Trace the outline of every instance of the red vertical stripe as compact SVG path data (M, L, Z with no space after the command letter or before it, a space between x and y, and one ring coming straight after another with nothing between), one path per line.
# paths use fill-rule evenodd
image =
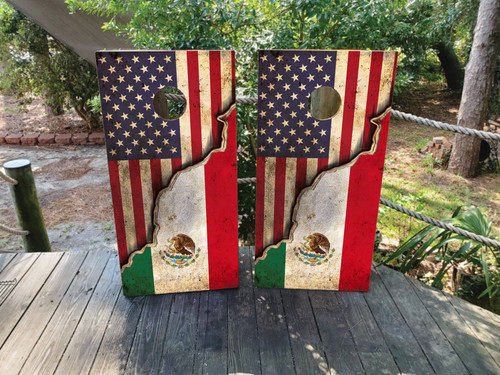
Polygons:
M376 153L372 156L361 156L351 169L349 183L343 247L342 251L341 270L339 284L339 290L347 290L368 291L372 258L381 188L381 184L385 155L389 121L389 115L382 122L382 128Z
M128 253L127 248L125 226L124 221L122 201L120 183L118 165L118 161L108 161L109 172L113 206L115 222L117 241L120 265L124 265L128 260Z
M129 160L130 179L132 200L134 215L135 227L136 233L137 249L141 249L147 242L146 235L145 223L144 210L142 190L141 179L140 167L139 160Z
M256 218L255 231L256 235L255 248L255 256L259 257L263 254L264 230L264 219L265 177L265 167L266 157L257 157L256 178L257 178L256 191Z
M296 180L295 193L295 197L297 197L301 190L305 187L306 183L307 169L307 158L297 158L296 169Z
M211 158L205 166L205 182L206 204L207 232L209 279L210 289L233 288L238 286L238 228L237 205L237 182L236 159L236 115L234 110L228 120L229 125L227 147L225 151L212 154Z
M284 205L285 199L286 168L286 157L276 157L275 174L275 188L274 211L273 240L275 244L283 238Z
M180 158L174 158L176 159L171 159L172 172L172 176L174 176L176 172L177 172L182 169L182 159Z
M359 65L360 55L360 51L349 51L346 79L346 84L344 100L341 141L339 157L339 163L340 165L344 164L350 160L351 146L355 106L357 85Z
M159 159L152 159L151 161L150 159L151 179L152 188L153 196L153 202L155 202L159 191L162 189L162 181L161 160Z
M319 174L324 171L328 169L328 159L326 158L319 158L318 160L318 164L317 168L318 168L317 174Z
M220 147L220 129L221 123L217 120L217 116L222 113L221 92L221 74L220 55L220 51L209 51L210 73L210 86L211 104L212 126L212 147L216 148Z
M188 75L189 97L190 120L191 136L192 165L202 160L202 140L201 123L200 100L199 75L198 51L187 51L187 67Z
M371 57L370 71L366 107L363 135L362 150L366 151L370 148L373 131L372 126L369 120L377 114L377 108L379 95L380 83L384 52L378 51L373 51Z

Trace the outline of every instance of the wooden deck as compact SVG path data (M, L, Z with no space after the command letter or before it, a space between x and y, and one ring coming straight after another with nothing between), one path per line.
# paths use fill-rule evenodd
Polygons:
M0 254L0 281L16 281L15 286L0 282L0 374L118 374L125 373L148 374L219 374L232 373L255 374L383 374L500 374L500 317L454 297L446 295L382 266L372 272L371 290L367 293L254 289L251 277L251 248L240 248L240 289L132 298L122 297L117 254L106 252Z

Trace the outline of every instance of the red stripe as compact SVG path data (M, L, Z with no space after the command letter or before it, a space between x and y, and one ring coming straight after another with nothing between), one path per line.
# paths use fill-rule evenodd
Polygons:
M220 147L220 123L217 119L217 116L222 113L221 92L221 76L220 51L209 51L210 75L210 86L211 104L212 126L212 147L216 148Z
M369 283L379 203L389 121L388 115L382 123L382 128L378 146L375 155L361 156L351 169L350 173L343 245L339 286L339 290L368 291Z
M159 191L162 189L162 181L161 160L159 159L150 159L151 180L153 196L153 202L155 202Z
M295 197L297 197L301 190L305 187L306 183L307 169L307 158L297 158L296 169L296 180L295 193Z
M318 164L317 166L318 170L317 174L319 174L324 171L328 169L328 158L319 158L318 160Z
M173 177L175 174L175 173L182 169L182 158L174 158L176 159L171 159L172 175Z
M118 165L118 161L108 161L109 174L110 178L111 191L114 214L116 233L120 265L124 265L128 260L128 253L127 248L125 226L124 221L122 201L120 183Z
M147 243L146 234L143 200L141 180L140 165L139 160L129 160L130 179L132 200L134 214L135 228L136 233L137 249L140 249Z
M280 241L283 237L284 208L285 196L286 170L286 157L276 157L275 174L275 185L274 208L274 215L273 238L273 242L276 243Z
M374 129L369 120L377 114L377 109L380 85L381 74L383 61L383 57L384 53L380 51L374 51L371 55L371 60L367 99L365 117L365 121L363 133L363 137L362 150L369 150L372 142L371 141Z
M228 139L226 151L212 154L211 158L205 166L205 182L206 204L207 232L209 279L210 289L233 288L238 286L238 224L236 156L236 115L234 110L228 120Z
M198 56L198 51L187 51L187 67L188 75L189 95L190 117L191 141L192 165L202 160L202 140L201 123L200 100L199 75Z
M348 60L344 101L341 142L339 156L339 163L340 165L344 164L350 160L352 135L354 117L356 96L357 85L360 55L360 51L350 51L349 53Z
M255 230L256 234L255 247L255 254L256 258L261 256L263 254L264 246L263 244L264 240L264 209L265 187L265 169L266 157L257 157L256 178L257 178L256 189L256 219Z

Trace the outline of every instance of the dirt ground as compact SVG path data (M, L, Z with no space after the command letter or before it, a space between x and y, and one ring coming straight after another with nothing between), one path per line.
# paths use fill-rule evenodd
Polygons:
M9 160L24 158L32 162L39 197L53 249L58 251L73 250L95 250L116 248L112 207L105 151L104 146L18 146L0 145L0 165ZM0 95L0 133L56 132L60 133L88 131L83 123L73 111L61 116L53 116L40 99L35 99L31 103L24 105L14 98ZM408 94L395 98L394 108L409 113L451 123L456 123L460 99L458 95L438 86L420 89ZM386 173L398 172L415 163L421 163L422 156L416 152L411 136L400 136L406 132L422 134L429 136L444 135L452 140L452 134L407 122L392 120L388 144L388 153L391 157L391 165L386 166ZM444 171L431 174L419 173L408 176L444 186L453 186L453 184L469 184L472 189L499 190L500 178L486 175L470 180L460 178ZM6 183L0 182L0 223L14 227L16 221L9 190ZM22 251L22 243L19 237L13 236L0 232L0 251ZM500 211L500 191L496 199L486 202L494 213ZM395 247L394 239L385 238L383 245ZM499 220L497 215L495 225Z

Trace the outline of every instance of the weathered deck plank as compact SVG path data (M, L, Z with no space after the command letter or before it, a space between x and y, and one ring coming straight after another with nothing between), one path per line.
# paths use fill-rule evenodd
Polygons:
M0 255L0 280L18 280L17 284L0 308L0 334L5 342L0 350L0 374L61 373L122 374L126 373L205 374L241 373L262 374L274 373L293 374L376 374L381 373L500 374L499 357L500 321L498 316L421 284L385 267L379 267L372 277L371 289L369 293L264 289L254 288L252 281L252 256L250 248L241 248L240 289L129 298L122 296L117 254L103 253L76 253Z
M361 292L338 292L339 301L350 329L352 333L355 344L364 369L367 374L393 374L400 373L399 369L371 312Z
M428 358L436 373L444 375L463 375L469 373L467 369L427 310L426 309L405 276L386 267L378 267L377 271L399 310L418 341L427 358Z
M173 298L167 329L163 346L163 352L160 365L159 373L164 374L179 374L192 372L195 356L196 343L198 331L198 324L201 292L192 292L176 294Z
M121 288L121 281L118 271L118 259L115 253L109 259L103 272L95 288L91 298L71 339L63 355L54 374L68 375L76 371L79 373L88 373L91 368L110 316Z
M55 370L65 350L92 295L92 293L99 279L111 254L104 252L93 252L89 253L74 277L66 293L47 326L24 365L22 369L22 373L27 374L52 374ZM71 253L65 256L73 256Z
M132 345L130 349L123 347L129 354L125 370L125 374L144 374L157 373L160 365L161 357L165 335L169 319L169 314L173 298L173 295L160 295L158 296L150 296L146 297L140 318Z
M38 340L67 291L70 284L88 254L85 253L78 253L71 256L63 255L31 304L26 310L14 329L9 336L9 340L5 343L0 351L0 373L5 373L8 371L19 372ZM26 332L31 332L27 336Z
M2 318L2 323L0 326L0 345L3 346L6 340L35 297L54 268L62 257L63 253L49 253L42 257L37 261L39 254L32 253L32 254L24 254L9 265L6 270L1 273L8 279L17 279L18 282L16 286L0 307L0 315Z
M338 301L337 295L328 291L309 291L309 296L323 344L329 368L340 374L365 374L350 330L342 309Z
M328 371L328 365L316 322L312 310L308 294L306 290L282 290L281 292L289 335L294 361L295 369L296 373L323 374Z
M239 281L240 285L238 289L228 290L228 373L240 373L256 374L260 374L260 360L256 313L255 306L255 295L253 285L252 267L253 259L253 247L245 247L240 249L239 276Z
M500 370L491 356L478 339L474 335L468 326L441 291L430 287L414 279L409 279L423 303L431 315L450 342L455 351L464 363L470 372L474 374L498 374Z
M373 315L399 368L403 373L420 374L432 374L434 371L424 354L412 332L407 325L394 302L385 287L380 277L376 271L372 271L370 286L370 293L363 294ZM422 309L425 307L421 305L416 307Z

